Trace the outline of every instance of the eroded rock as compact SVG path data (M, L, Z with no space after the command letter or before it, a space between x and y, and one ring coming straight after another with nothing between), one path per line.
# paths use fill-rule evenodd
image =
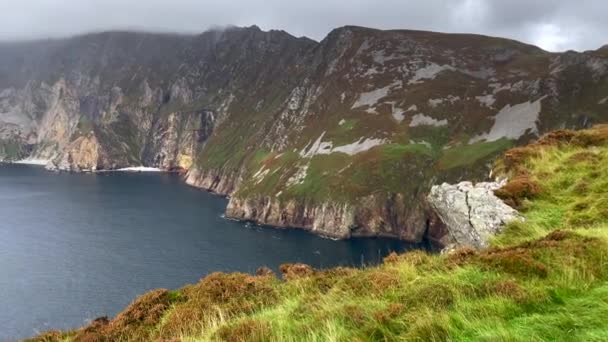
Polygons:
M506 223L516 220L523 220L516 210L508 206L494 194L494 190L498 189L503 186L505 182L487 182L474 184L470 182L462 182L455 185L445 183L437 186L433 186L428 197L428 202L446 226L449 237L448 241L454 246L467 246L479 249L487 247L491 237L499 233Z
M97 138L91 134L86 136L81 136L68 145L64 153L46 167L51 170L74 171L78 172L83 171L94 171L98 169L99 153L99 144Z

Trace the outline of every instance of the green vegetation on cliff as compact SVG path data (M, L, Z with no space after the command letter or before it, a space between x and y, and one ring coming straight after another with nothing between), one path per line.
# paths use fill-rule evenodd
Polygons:
M431 255L421 251L388 256L383 265L361 269L340 268L316 271L305 265L282 265L283 279L279 279L266 269L259 270L258 275L213 273L199 282L176 291L156 290L139 298L113 320L99 319L84 328L70 332L50 332L38 337L38 341L357 341L377 340L430 341L458 340L523 341L608 341L608 237L608 172L600 167L608 162L608 126L580 132L561 131L550 134L533 145L508 151L497 164L496 171L509 176L510 182L496 193L520 209L527 221L510 224L487 251L461 249L447 255Z
M284 200L295 199L302 202L317 203L332 201L343 203L356 203L366 196L381 194L385 196L395 193L405 194L412 197L429 189L433 182L455 180L462 173L487 173L484 167L499 153L514 145L512 140L502 139L495 142L481 142L469 145L465 144L449 148L443 145L426 142L393 143L376 146L366 151L352 155L339 152L327 154L318 154L308 158L293 151L282 153L268 154L258 151L254 159L248 166L249 171L235 196L245 198L253 198L261 196L269 196Z
M432 150L424 144L388 144L375 147L367 151L352 156L344 153L321 154L308 158L301 158L296 152L288 152L278 155L271 155L263 160L253 169L254 175L241 186L237 196L273 196L280 193L279 198L284 199L292 198L319 203L329 200L351 203L365 196L375 193L401 192L410 193L411 182L404 181L405 178L418 174L420 167L429 166L433 163Z
M6 160L7 161L13 161L21 159L26 157L29 152L26 147L20 142L12 140L0 140L0 161Z

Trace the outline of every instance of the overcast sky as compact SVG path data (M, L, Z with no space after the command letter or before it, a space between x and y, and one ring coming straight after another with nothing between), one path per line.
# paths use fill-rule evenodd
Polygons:
M124 29L199 33L212 26L230 25L247 26L255 24L264 29L283 29L297 36L307 36L320 41L332 28L347 25L355 25L379 28L396 28L430 30L448 32L471 32L513 38L537 45L551 51L596 49L608 43L608 0L327 0L226 0L220 1L200 0L0 0L0 40L59 37L94 31Z

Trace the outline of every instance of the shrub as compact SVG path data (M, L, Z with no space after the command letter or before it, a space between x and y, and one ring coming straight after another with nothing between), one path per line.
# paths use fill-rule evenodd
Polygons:
M305 264L301 264L284 264L280 266L280 270L284 279L287 280L292 280L306 277L310 276L314 273L314 269L310 266Z
M540 185L536 182L529 178L529 176L521 175L511 180L503 187L495 191L495 195L503 200L506 204L519 209L525 199L531 199L540 194L541 190Z
M239 321L233 325L224 326L219 329L216 335L220 340L227 341L242 342L240 341L257 342L269 341L269 337L272 333L271 327L268 322L252 319L247 319Z
M505 152L503 156L500 160L504 169L502 172L507 173L519 173L525 161L532 157L536 157L539 153L538 149L526 146L528 147L519 147L511 149Z
M277 301L277 294L274 286L275 278L264 276L253 276L241 273L226 274L217 272L209 275L201 280L198 284L186 287L182 290L186 300L182 303L177 303L165 318L160 326L161 336L170 337L178 333L191 333L200 328L200 323L217 318L218 312L226 318L242 314L248 314Z
M549 271L545 265L541 262L536 260L529 249L523 248L518 248L516 249L509 249L483 253L479 257L479 261L481 265L487 268L491 268L514 275L525 276L537 276L542 278L547 277Z
M503 279L495 281L489 282L484 285L485 291L489 294L508 298L513 299L518 302L523 302L528 296L526 289L517 283L517 281L513 279Z

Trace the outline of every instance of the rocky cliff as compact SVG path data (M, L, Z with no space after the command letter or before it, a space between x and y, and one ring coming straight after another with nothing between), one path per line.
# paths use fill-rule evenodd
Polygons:
M13 160L26 157L49 161L49 168L72 171L110 169L142 165L171 169L190 169L197 154L211 135L216 124L225 119L231 110L246 108L265 97L281 95L281 89L256 96L259 86L273 82L289 84L288 75L296 77L298 73L289 73L286 69L296 65L298 57L313 41L299 39L282 32L263 32L256 27L207 32L197 36L170 35L122 32L92 34L54 42L0 43L0 141L2 159Z
M447 233L436 224L438 218L425 199L433 184L486 180L492 159L507 148L527 142L555 128L577 128L608 120L608 56L604 50L555 54L515 41L484 36L413 31L382 31L348 26L334 30L321 42L294 37L283 31L265 31L252 27L211 31L192 36L116 32L93 34L57 41L0 44L0 159L10 160L28 157L49 160L49 168L74 171L108 169L140 165L187 171L186 182L230 197L228 216L283 227L301 227L330 237L389 236L417 242L430 233L438 241Z

